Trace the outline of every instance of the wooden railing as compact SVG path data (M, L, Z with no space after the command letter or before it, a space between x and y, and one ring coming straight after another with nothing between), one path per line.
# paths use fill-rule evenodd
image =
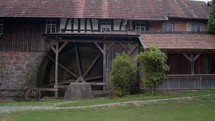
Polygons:
M215 74L195 74L193 75L186 74L182 75L167 75L167 79L160 84L157 88L157 89L162 90L200 90L215 89Z

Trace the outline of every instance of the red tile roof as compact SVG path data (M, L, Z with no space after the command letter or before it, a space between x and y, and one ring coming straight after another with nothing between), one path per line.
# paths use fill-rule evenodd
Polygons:
M151 34L147 33L141 35L142 43L143 43L145 48L150 47L148 46L153 45L157 46L162 49L182 49L201 50L215 50L215 35L207 34L189 33L169 33Z
M166 20L166 16L171 17L194 18L208 19L208 7L206 3L201 1L176 0L0 0L0 17L43 17L66 18L111 18L130 19L153 20Z

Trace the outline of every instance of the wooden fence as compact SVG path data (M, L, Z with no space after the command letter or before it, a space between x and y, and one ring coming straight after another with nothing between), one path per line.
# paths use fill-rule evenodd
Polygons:
M166 80L161 83L157 88L159 90L200 90L215 89L215 74L197 74L195 75L168 75Z

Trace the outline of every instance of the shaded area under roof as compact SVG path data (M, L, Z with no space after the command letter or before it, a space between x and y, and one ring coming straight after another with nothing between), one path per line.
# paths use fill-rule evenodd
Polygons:
M145 48L147 48L152 45L158 46L161 49L178 49L183 50L187 49L192 50L215 50L215 35L207 34L189 33L169 33L151 34L146 34L148 33L140 35Z
M128 19L151 20L166 20L166 16L169 17L194 18L201 19L208 19L209 12L208 14L209 9L206 3L202 1L177 0L176 0L0 0L0 17L39 17L62 18L113 18Z

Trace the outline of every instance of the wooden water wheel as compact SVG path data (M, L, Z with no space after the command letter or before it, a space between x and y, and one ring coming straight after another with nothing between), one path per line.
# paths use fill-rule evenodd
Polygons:
M27 91L25 94L25 100L28 101L39 101L41 97L41 93L40 90L39 90L35 88L32 88L28 90Z
M58 84L61 85L68 85L72 82L87 82L92 84L92 88L98 90L102 90L103 86L95 84L103 82L103 56L99 49L98 48L94 43L68 43L62 50L59 54L59 60L58 67L59 65L59 70L58 72L59 76L58 80L59 80ZM41 64L38 79L38 86L53 86L54 84L54 69L55 69L54 65L55 59L54 61L55 55L51 50L50 52L48 52L46 57L43 60ZM102 46L102 44L98 46Z

